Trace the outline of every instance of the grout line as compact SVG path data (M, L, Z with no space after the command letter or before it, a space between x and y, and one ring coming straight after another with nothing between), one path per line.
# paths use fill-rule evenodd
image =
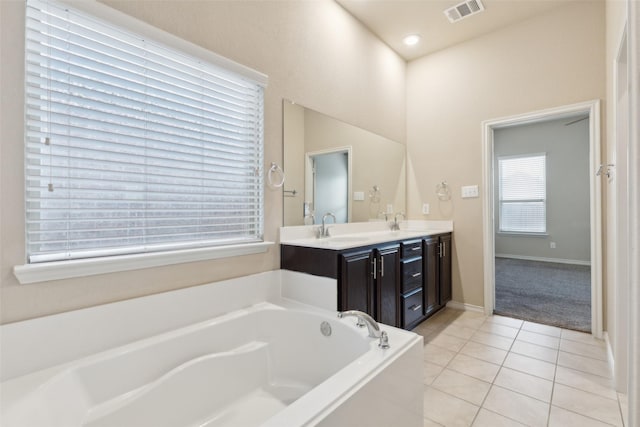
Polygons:
M608 422L589 416L582 413L576 412L576 411L552 404L551 406L554 407L558 408L571 413L576 414L581 416L598 422L612 427L616 427L615 424L611 424ZM624 421L623 419L623 423L624 425Z
M606 376L598 374L578 368L578 367L571 366L567 366L557 363L558 366L561 366L565 368L572 369L576 371L588 374L606 379L613 381L613 376L612 372L609 372L610 376ZM610 371L610 367L606 361L604 361L596 359L590 359L597 361L605 363L608 367ZM582 356L571 353L567 353L572 355L581 357L585 357L587 356ZM563 350L559 350L558 356L560 356L560 352Z
M576 387L558 382L557 384L561 385L561 386L569 388L580 392L589 394L593 396L612 401L617 401L619 404L619 399L612 399L597 393L594 393L590 391L581 389ZM556 382L554 379L554 387Z
M479 408L482 409L486 410L484 411L490 412L499 416L500 417L507 419L514 422L518 424L527 427L525 426L527 425L522 422L510 417L505 415L483 407ZM479 410L478 413L480 412ZM475 417L474 420L475 422Z
M583 357L597 361L608 363L608 359L603 359L597 358L583 354L574 352L575 351L571 351L564 349L557 349L566 353Z
M429 420L432 423L436 424L437 426L446 427L444 426L438 422L428 417L423 415L423 419Z
M552 388L550 398L548 415L547 420L547 426L549 426L551 419L551 412L553 404L553 400L555 392L557 373L558 363L560 354L560 350L558 349L556 356L554 371L554 375L552 383Z
M620 397L620 392L619 394L616 390L616 394L618 402L618 406L620 413L623 427L626 427L624 412L622 407L622 403Z

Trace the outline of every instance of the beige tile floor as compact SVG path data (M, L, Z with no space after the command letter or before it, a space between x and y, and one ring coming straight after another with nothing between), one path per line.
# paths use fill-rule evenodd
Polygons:
M587 334L500 316L487 317L480 313L446 308L413 330L424 337L424 426L487 426L491 427L514 426L584 427L599 426L624 426L623 414L627 413L627 396L614 392L605 343Z

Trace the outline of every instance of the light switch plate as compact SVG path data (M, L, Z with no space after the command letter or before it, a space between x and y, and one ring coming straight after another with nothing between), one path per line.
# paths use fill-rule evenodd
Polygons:
M353 194L353 200L356 201L364 201L365 199L365 197L364 192L360 191L355 191Z
M472 185L470 186L462 186L461 189L461 197L464 198L475 198L479 197L479 192L478 185Z

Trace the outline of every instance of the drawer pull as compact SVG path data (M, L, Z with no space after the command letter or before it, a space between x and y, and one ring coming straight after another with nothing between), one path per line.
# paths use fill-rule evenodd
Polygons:
M421 247L419 246L415 246L417 247L414 247L410 250L414 251L421 250Z
M410 309L410 310L415 312L416 311L417 311L422 308L422 305L421 304L417 304L408 308Z
M416 273L411 276L414 278L421 276L421 273L419 272Z

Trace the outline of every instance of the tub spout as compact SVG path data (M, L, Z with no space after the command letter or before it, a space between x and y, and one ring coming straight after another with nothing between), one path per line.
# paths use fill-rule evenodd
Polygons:
M356 317L359 326L363 324L368 328L369 337L376 338L381 338L381 333L380 328L377 322L369 315L361 311L355 310L347 310L349 311L338 312L338 318L349 317Z

